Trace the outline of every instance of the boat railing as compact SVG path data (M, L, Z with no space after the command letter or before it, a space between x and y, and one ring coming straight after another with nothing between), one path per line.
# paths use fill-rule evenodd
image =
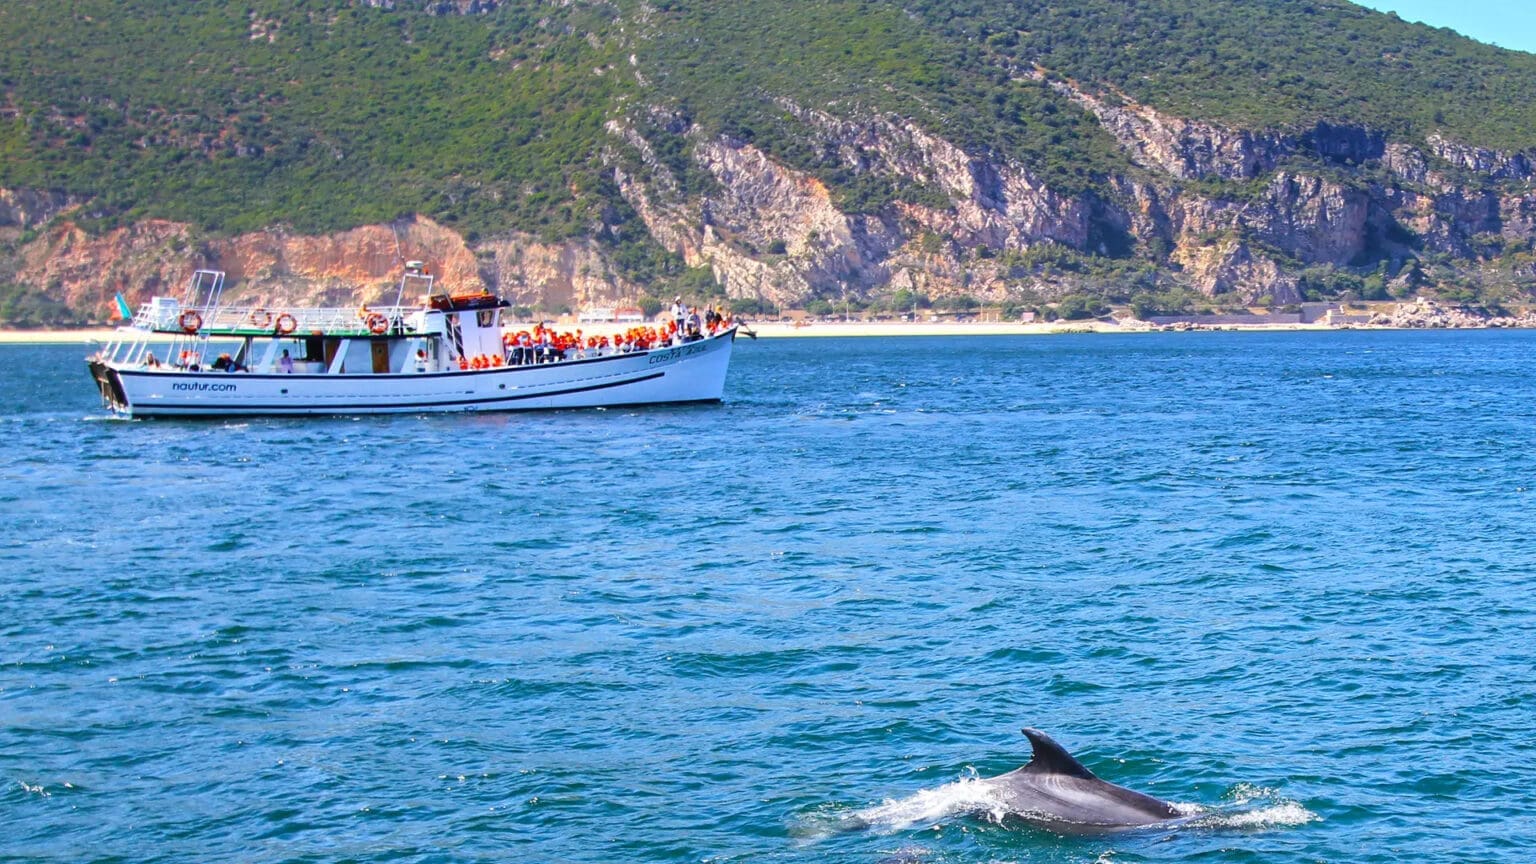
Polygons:
M134 330L155 330L158 311L157 304L152 302L141 305L134 315L130 325Z
M185 305L158 298L137 309L133 322L135 328L148 331L216 335L333 335L362 336L401 331L421 307L399 306L373 306L346 308L287 307L250 305L232 306Z

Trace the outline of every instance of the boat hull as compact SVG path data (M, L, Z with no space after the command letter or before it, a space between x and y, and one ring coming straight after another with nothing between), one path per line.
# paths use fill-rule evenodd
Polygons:
M107 406L118 413L135 417L197 417L378 414L539 410L721 401L735 333L734 328L702 341L641 352L543 364L433 373L346 374L257 374L150 369L91 360L88 365Z

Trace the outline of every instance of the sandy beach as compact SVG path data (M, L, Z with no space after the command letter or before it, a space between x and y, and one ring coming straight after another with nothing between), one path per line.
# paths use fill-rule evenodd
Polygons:
M763 338L870 337L942 336L1051 335L1082 333L1121 333L1152 332L1157 329L1140 322L1110 323L1099 321L1060 321L1047 323L991 322L850 322L819 322L798 325L785 322L751 322L744 326ZM82 329L40 330L0 329L0 344L78 344L84 346L110 341L115 335L113 328L86 328ZM1313 330L1334 329L1324 324L1276 324L1272 325L1229 325L1199 328L1250 331ZM623 328L598 324L554 323L556 330L582 330L589 334L620 332Z
M768 338L789 337L870 337L1004 335L1050 335L1096 333L1135 333L1156 332L1158 328L1143 322L1061 321L1045 323L993 322L851 322L819 322L801 325L778 322L753 322L745 325L760 337ZM1271 325L1226 325L1201 329L1261 331L1334 329L1325 324L1275 324Z
M0 344L73 344L88 345L110 341L116 333L112 328L92 328L90 329L40 330L0 329Z

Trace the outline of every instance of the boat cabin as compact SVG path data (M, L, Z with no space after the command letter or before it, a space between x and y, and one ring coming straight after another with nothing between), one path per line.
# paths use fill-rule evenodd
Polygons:
M395 305L352 309L284 308L222 304L225 273L218 271L196 270L186 299L156 297L142 309L134 325L174 337L165 357L152 361L181 368L214 368L216 364L232 364L239 370L262 373L286 372L333 375L429 373L498 364L505 359L500 320L509 303L489 293L454 295L440 288L421 262L408 262ZM131 348L141 355L120 360L144 362L160 346L145 342ZM419 297L419 304L408 306L400 302L407 297Z

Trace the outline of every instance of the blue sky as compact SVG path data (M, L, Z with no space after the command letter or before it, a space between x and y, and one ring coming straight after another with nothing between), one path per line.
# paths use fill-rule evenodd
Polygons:
M1506 48L1536 53L1536 0L1353 0L1361 5L1377 10L1395 12L1401 18L1438 27L1448 27L1473 39Z

